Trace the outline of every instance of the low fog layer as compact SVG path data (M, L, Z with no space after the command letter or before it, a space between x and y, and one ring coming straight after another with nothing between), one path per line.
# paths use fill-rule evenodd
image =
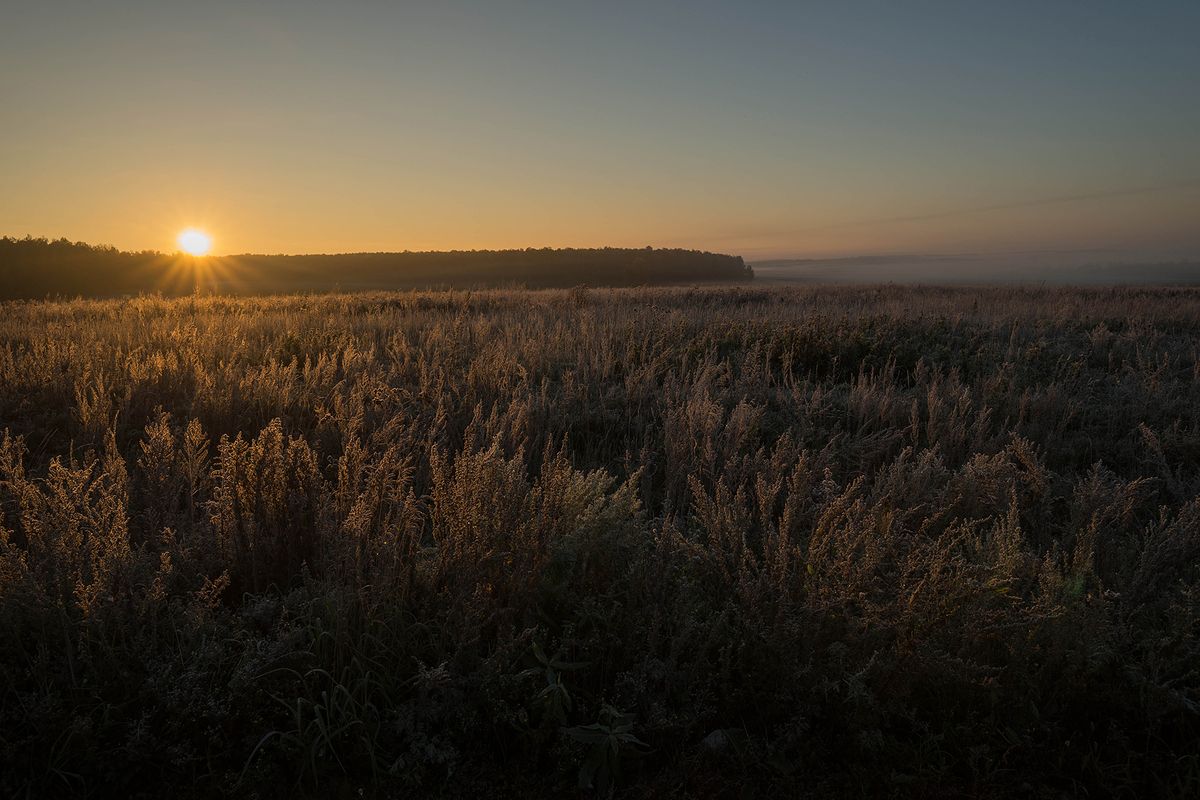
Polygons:
M757 283L887 283L988 284L1024 283L1071 284L1200 284L1200 257L1173 253L1135 255L1079 251L994 254L918 255L887 255L816 259L779 259L751 262Z

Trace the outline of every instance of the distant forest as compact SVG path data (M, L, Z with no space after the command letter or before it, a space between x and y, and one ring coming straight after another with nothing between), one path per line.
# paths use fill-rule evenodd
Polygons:
M129 252L60 239L2 237L0 241L0 299L42 298L48 296L109 297L154 292L172 296L197 292L247 295L280 293L428 288L616 286L661 285L700 282L742 282L752 280L753 272L741 257L682 249L633 249L619 248L377 253L330 255L245 255L196 258L153 251Z

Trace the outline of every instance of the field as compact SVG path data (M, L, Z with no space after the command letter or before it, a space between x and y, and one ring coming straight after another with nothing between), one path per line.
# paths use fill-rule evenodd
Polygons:
M606 796L1198 796L1200 778L1200 289L792 287L454 291L235 299L212 296L4 303L0 310L0 791L4 796Z

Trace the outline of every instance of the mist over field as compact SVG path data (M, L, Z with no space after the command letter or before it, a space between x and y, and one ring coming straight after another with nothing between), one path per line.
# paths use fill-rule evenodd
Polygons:
M1002 254L882 255L817 258L776 259L749 261L759 285L799 283L869 284L878 283L908 283L958 285L1044 284L1051 285L1200 285L1200 256L1179 252L1136 254L1067 251L1063 252L1022 252Z

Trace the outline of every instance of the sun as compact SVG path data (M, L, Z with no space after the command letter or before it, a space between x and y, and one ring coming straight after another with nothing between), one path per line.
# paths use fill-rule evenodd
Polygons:
M212 242L211 237L202 231L193 228L189 228L180 232L177 238L178 246L185 252L193 256L204 256L209 252Z

